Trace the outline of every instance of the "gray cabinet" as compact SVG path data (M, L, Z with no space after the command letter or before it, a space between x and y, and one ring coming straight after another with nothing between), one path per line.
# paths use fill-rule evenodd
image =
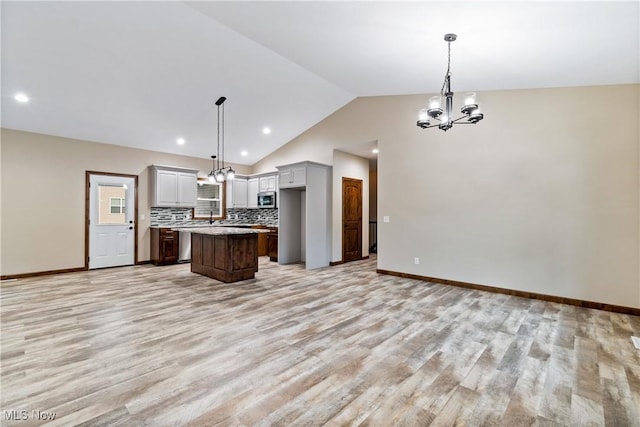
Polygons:
M239 208L247 208L247 178L240 178L236 176L233 181L227 181L227 185L231 187L231 196L229 199L231 203L226 207Z
M150 167L151 183L151 206L156 207L195 207L197 202L197 170L169 166L153 165Z
M285 188L293 188L304 187L306 184L307 168L304 166L294 166L288 167L278 167L279 171L278 176L279 180L278 185L280 189Z
M257 208L257 200L259 189L259 178L250 178L247 182L247 208Z
M273 191L277 191L277 175L274 173L246 176L237 176L231 181L227 181L227 207L238 208L257 208L257 198L259 192Z
M268 175L260 176L259 179L259 191L262 192L274 192L277 190L276 183L276 175L274 174L270 174Z
M277 255L279 264L286 264L304 262L306 269L311 269L329 266L331 246L331 187L332 167L314 162L303 162L279 167L279 211L278 248Z

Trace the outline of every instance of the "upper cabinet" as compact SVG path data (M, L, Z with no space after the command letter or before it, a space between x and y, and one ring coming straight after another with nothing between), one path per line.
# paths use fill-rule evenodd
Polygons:
M227 208L247 208L247 180L248 179L236 176L233 180L227 180L227 193L229 196L228 201Z
M156 207L196 207L197 203L197 170L167 166L153 165L150 167L151 199L151 206Z
M277 180L277 175L273 173L266 174L254 175L247 177L238 175L231 181L227 181L227 208L258 208L258 192L274 191L278 191Z
M277 190L276 181L276 176L275 174L271 174L269 175L261 176L259 179L259 192L274 192Z
M279 188L291 188L302 187L306 186L306 171L307 171L305 166L294 166L288 167L278 167L279 171L278 175L279 179L278 184Z
M247 182L247 208L257 208L258 204L258 200L259 184L260 178L250 178Z

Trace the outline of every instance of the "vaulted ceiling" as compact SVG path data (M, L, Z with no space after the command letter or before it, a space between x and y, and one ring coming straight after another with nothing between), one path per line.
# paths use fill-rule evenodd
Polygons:
M452 46L453 90L486 90L640 83L640 8L637 2L260 2L2 2L2 127L206 158L216 151L216 98L226 95L225 112L226 161L251 165L357 97L439 92L446 67L445 32L458 33L458 39ZM13 100L16 93L27 93L31 101L22 104ZM180 136L187 141L183 146L175 142ZM265 127L272 129L269 135L262 134Z

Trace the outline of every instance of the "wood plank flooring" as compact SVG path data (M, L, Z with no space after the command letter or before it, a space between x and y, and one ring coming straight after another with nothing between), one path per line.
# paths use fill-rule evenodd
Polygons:
M640 352L634 348L629 337L640 334L639 317L375 274L376 258L308 272L300 266L279 266L262 257L256 279L227 285L189 272L189 265L157 267L148 265L25 279L1 284L1 425L99 426L334 426L351 425L374 426L468 426L575 425L640 426Z

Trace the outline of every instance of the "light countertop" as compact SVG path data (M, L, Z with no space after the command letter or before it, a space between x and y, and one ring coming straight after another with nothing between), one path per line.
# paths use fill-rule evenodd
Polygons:
M162 224L149 226L149 228L169 228L173 229L182 228L186 229L189 228L200 228L221 227L242 228L258 226L271 227L269 228L277 227L277 225L254 224L236 223L238 224L228 223L220 223L208 224L178 224L166 225Z
M234 234L238 235L243 234L248 234L269 233L269 230L265 229L260 229L242 228L226 226L216 226L194 227L187 227L178 226L170 228L174 231L187 231L191 233L199 234L216 235L227 235Z

